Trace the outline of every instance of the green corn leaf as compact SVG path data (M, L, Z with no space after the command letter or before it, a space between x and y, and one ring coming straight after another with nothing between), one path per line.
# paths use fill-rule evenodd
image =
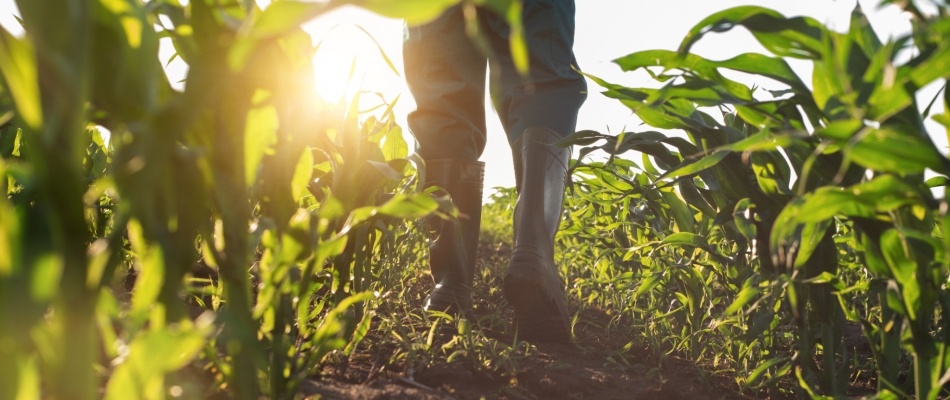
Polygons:
M922 63L913 68L909 75L910 79L917 88L922 88L937 79L950 77L950 46L945 45L934 54L929 57Z
M666 71L675 69L687 71L699 77L719 84L729 93L738 98L752 101L751 92L747 86L724 77L717 69L722 68L764 76L789 85L793 90L805 93L809 92L808 88L793 71L785 60L756 53L746 53L724 61L711 61L694 54L680 54L674 51L662 50L648 50L630 54L612 61L626 71L633 71L641 68L654 67L663 67Z
M724 91L714 82L698 79L691 79L682 84L675 84L671 82L659 89L655 90L640 89L650 94L643 102L652 106L658 106L666 102L671 98L686 99L696 103L700 106L710 106L724 104L743 104L747 99L741 99L729 93Z
M756 6L740 6L716 13L708 17L692 28L680 45L679 54L685 54L704 35L709 32L725 32L739 25L746 27L766 49L779 56L805 59L816 58L821 54L822 40L827 31L821 23L813 19L805 17L786 18L781 14L773 10Z
M788 360L785 356L771 359L760 365L751 373L744 387L750 387L754 385L766 374L768 370L776 365L787 361Z
M900 294L900 290L896 281L891 280L887 281L886 302L889 307L896 312L903 315L908 315L906 308Z
M257 40L276 37L298 27L303 23L333 8L332 4L316 3L288 0L271 3L260 15L254 22L247 36Z
M436 18L443 13L446 9L459 3L459 0L351 0L345 2L354 4L376 13L390 18L405 19L408 25L420 25ZM501 2L494 0L487 0L486 3L491 3L496 4Z
M889 229L881 235L881 247L882 253L893 275L901 285L901 301L909 318L915 321L920 308L921 295L924 290L921 286L921 281L917 276L918 268L912 246L904 240L897 229Z
M813 121L818 121L817 116L809 115L808 110L815 108L811 101L811 94L796 94L787 98L780 98L776 100L762 101L736 106L736 114L742 118L737 119L733 118L730 125L737 129L744 130L755 127L762 131L771 131L770 127L780 127L791 132L779 134L771 133L777 137L786 136L794 138L801 136L807 129L804 122L806 117ZM783 96L788 93L781 93L776 96Z
M725 158L730 152L716 152L706 156L696 161L679 167L662 175L659 179L669 179L698 173L714 166L715 166Z
M811 231L815 235L822 236L821 224L825 223L836 215L841 214L851 217L874 218L879 213L889 212L908 205L921 204L923 198L919 189L894 175L881 175L870 181L843 189L835 187L823 187L803 197L795 199L788 203L775 220L770 237L770 244L773 254L778 254L783 244L793 238L797 238L798 229L803 225L815 224ZM809 245L805 245L804 250L808 250ZM814 243L810 238L809 243Z
M295 167L295 170L291 182L291 186L293 198L297 201L300 201L305 196L309 195L308 186L310 184L314 169L313 158L313 154L310 148L306 148L302 153L300 158Z
M373 312L367 312L354 332L350 341L344 350L344 355L349 357L366 336L369 330L371 321L372 321L374 314Z
M638 101L620 99L621 103L625 105L636 113L638 117L642 119L644 123L653 127L663 129L689 129L694 127L694 123L683 118L666 112L662 107L648 106Z
M662 273L655 272L646 277L641 284L633 297L638 297L644 293L646 293L652 290L660 284L660 280L664 274Z
M891 86L880 85L875 86L868 101L867 119L877 121L884 121L904 110L914 102L914 98L907 91L903 85L889 85Z
M777 152L763 152L761 151L752 153L752 168L760 188L765 194L777 199L783 204L792 193L789 187L791 179L791 170L785 159Z
M42 303L51 300L58 290L63 270L63 260L56 254L47 254L40 257L34 261L31 270L32 275L30 285L30 296L35 302Z
M869 59L873 58L881 48L882 44L879 39L873 28L870 24L859 3L857 3L851 14L851 21L848 35L851 40L855 42Z
M566 148L575 145L584 146L592 144L604 139L608 138L608 136L603 135L598 132L590 130L581 130L566 136L554 143L553 146L561 148Z
M936 176L926 180L925 183L927 187L932 188L946 186L950 183L950 179L944 176Z
M266 106L264 107L256 108L249 111L246 117L244 148L245 164L245 172L246 184L249 186L253 185L257 177L258 169L265 155L273 151L272 147L277 141L276 133L279 126L279 119L276 109L272 106Z
M13 205L6 201L0 202L0 279L4 279L19 272L23 267L19 259L22 234L20 217L17 214ZM5 167L0 159L0 168Z
M386 53L382 46L366 29L358 25L353 25L361 31L374 42L380 55L383 59L392 72L396 74L397 76L401 76L398 70L394 64ZM386 112L383 113L384 118L391 113L393 107L398 99L398 95L396 98L388 108Z
M790 145L794 140L793 136L786 135L776 135L766 130L750 136L747 138L737 142L715 148L715 151L731 151L735 152L756 151L770 151L775 150L780 147L784 147Z
M18 378L13 388L15 394L15 400L28 400L41 399L42 388L40 370L36 358L28 358L22 355L18 355L16 362L16 373L12 375Z
M435 211L439 208L438 203L430 195L423 193L412 195L398 194L377 209L378 213L395 217L408 218L417 218L425 216Z
M885 212L894 210L902 206L919 202L921 198L920 191L916 188L900 178L893 175L882 175L868 182L852 186L844 190L832 187L824 187L807 196L805 202L799 211L798 221L815 223L826 220L839 213L850 216L873 218L876 212Z
M820 136L835 140L840 143L844 150L854 161L863 166L881 171L900 173L922 173L924 169L929 168L944 174L950 173L950 166L944 156L940 154L928 137L923 136L916 132L898 130L898 127L877 129L865 126L862 121L849 120L835 122L816 132Z
M133 253L134 264L139 275L135 282L132 300L132 310L141 316L149 310L157 299L165 277L165 260L159 244L147 243L142 226L137 220L130 220L127 229L130 243Z
M827 271L825 271L817 276L805 280L802 282L813 284L829 284L829 283L833 284L839 281L837 277L833 274Z
M458 3L459 0L337 0L326 2L306 2L290 0L286 0L270 4L256 19L249 29L244 30L241 37L230 50L227 60L232 71L241 71L260 41L282 36L299 29L302 24L327 12L346 4L354 4L387 17L406 19L411 25L420 24L437 17L447 8ZM380 46L380 53L391 69L398 75L398 72Z
M739 201L736 205L733 212L734 220L741 234L749 241L755 240L757 236L757 230L755 222L752 215L752 211L755 207L755 205L751 203L750 199L746 198Z
M366 161L371 165L378 171L386 177L390 179L397 180L401 180L405 178L405 176L392 167L391 165L386 163L370 160Z
M156 329L138 334L129 346L128 355L112 374L106 387L105 400L145 399L164 396L164 388L163 382L165 374L180 369L189 363L201 352L205 344L204 336L210 333L210 326L206 325L195 329L190 323L183 329L179 329L174 332L170 329Z
M522 16L523 6L522 1L516 0L483 0L488 7L496 9L499 14L504 15L509 27L509 48L513 63L516 69L522 77L528 77L530 74L530 63L529 52L525 36Z
M404 158L408 156L408 145L403 136L401 127L395 126L389 130L385 137L385 141L381 149L387 161L391 160Z
M672 190L664 190L660 192L664 201L669 205L671 214L676 224L676 232L695 232L695 220L691 210L687 204L679 197L677 193Z
M887 389L884 389L875 395L875 400L900 400L902 397Z
M763 333L769 329L776 315L775 311L770 307L758 307L753 313L749 320L751 325L747 331L742 334L735 337L736 340L743 341L750 343L758 339Z
M731 305L725 310L724 315L731 315L740 311L742 307L754 300L761 292L759 289L751 286L745 286L735 298Z
M648 154L642 152L641 157L642 163L644 167L644 171L654 176L659 176L660 173L655 167L650 159Z
M708 247L708 243L705 237L689 232L678 232L670 235L661 241L661 244L666 245L682 245L703 248Z
M816 223L812 223L804 224L801 233L801 241L795 261L795 267L802 267L808 261L818 248L826 234L826 232L833 222L832 218Z
M798 380L800 386L809 396L813 400L834 400L834 397L828 396L822 396L817 394L811 386L811 384L805 380L805 379L802 375L802 369L799 365L795 369L796 376Z
M341 337L345 332L348 318L352 319L350 308L359 303L372 299L375 295L371 292L362 292L347 297L338 303L323 319L320 325L316 330L310 341L316 345L314 351L318 359L322 359L324 355L331 351L343 348L348 342Z
M867 266L870 271L881 276L890 276L890 271L879 249L879 243L874 239L868 235L862 233L861 238L861 246L863 247Z
M2 74L5 87L13 97L20 118L33 130L39 130L43 123L43 114L41 105L35 53L29 41L16 38L4 29L0 27L0 74Z
M699 191L695 184L692 180L687 180L680 183L679 186L680 193L687 204L699 210L702 214L711 219L715 219L718 214L711 204L709 204Z

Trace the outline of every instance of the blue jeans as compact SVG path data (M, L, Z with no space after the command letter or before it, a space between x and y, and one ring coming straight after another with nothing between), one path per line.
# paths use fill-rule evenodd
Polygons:
M453 158L474 161L480 157L486 145L486 129L484 99L488 59L466 34L463 13L461 7L453 7L437 19L425 25L407 28L403 51L406 79L418 108L408 116L408 126L420 144L419 154L425 159ZM524 0L523 19L524 32L530 60L530 77L525 79L515 69L509 49L509 28L504 18L478 7L479 30L493 52L491 86L493 102L510 143L514 143L525 129L537 126L547 127L564 136L574 132L578 111L586 98L586 79L571 67L577 65L573 53L575 8L573 0Z

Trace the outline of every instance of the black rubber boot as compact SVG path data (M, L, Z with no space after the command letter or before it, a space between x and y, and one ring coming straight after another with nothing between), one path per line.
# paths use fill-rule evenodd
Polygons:
M554 261L554 241L561 219L570 152L550 145L561 138L555 131L544 127L533 127L526 130L513 146L518 195L514 216L514 248L504 280L504 293L507 301L515 307L519 336L525 340L536 342L569 342L570 338L568 314L565 297Z
M454 159L426 160L426 187L438 186L446 190L451 197L459 213L458 224L438 217L429 217L429 224L431 241L429 263L435 286L425 301L424 309L428 311L444 311L452 313L468 313L472 308L472 292L481 213L484 170L484 163L480 162Z

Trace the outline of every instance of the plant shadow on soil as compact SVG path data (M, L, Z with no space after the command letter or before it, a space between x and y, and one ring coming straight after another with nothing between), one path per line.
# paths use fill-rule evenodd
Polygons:
M600 310L586 309L578 317L574 327L575 340L570 344L540 344L525 352L522 345L516 366L503 373L487 368L476 368L475 362L461 356L447 363L448 356L434 357L425 368L418 370L401 365L384 365L396 346L374 345L385 341L376 321L363 343L349 359L338 358L328 363L319 379L309 380L300 388L306 399L478 399L732 399L752 398L739 392L736 384L731 377L720 375L707 376L690 361L658 353L645 348L627 345L634 339L616 331L607 334L605 327L611 318ZM485 285L500 289L501 277L510 249L482 242L479 249L479 266L484 269L476 284L475 305L476 318L489 313L513 327L513 311L504 301L500 291ZM421 308L424 294L431 284L426 275L410 283L411 298L407 307ZM498 329L496 323L487 328L482 323L481 334L500 343L511 344L514 338L504 329ZM457 332L453 329L443 329L436 333L434 347L449 342ZM618 362L618 349L625 362Z

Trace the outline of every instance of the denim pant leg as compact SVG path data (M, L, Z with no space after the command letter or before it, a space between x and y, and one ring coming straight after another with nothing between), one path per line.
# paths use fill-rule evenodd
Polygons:
M509 28L501 16L489 16L487 20L493 50L498 60L492 67L500 67L500 71L492 71L492 90L495 95L495 107L508 136L509 143L513 143L527 128L541 126L549 128L564 136L575 132L578 111L588 95L585 78L571 67L577 65L573 52L575 21L575 0L524 0L523 19L524 34L529 53L530 77L527 81L520 76L511 59L509 43Z
M418 152L422 158L427 160L449 158L476 161L484 150L486 142L485 110L484 103L487 60L476 48L466 34L463 12L460 7L453 7L436 20L425 25L407 28L403 50L407 83L418 107L408 115L408 126L420 144Z

